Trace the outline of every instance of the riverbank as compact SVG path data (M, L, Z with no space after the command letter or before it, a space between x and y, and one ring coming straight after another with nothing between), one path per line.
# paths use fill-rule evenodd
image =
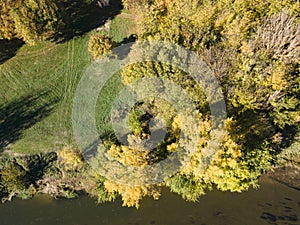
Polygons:
M155 53L163 62L141 62L126 66L108 80L102 89L95 105L95 123L99 136L107 149L107 155L125 166L147 166L164 160L183 143L189 143L189 135L199 138L195 153L187 163L174 175L165 177L163 184L189 201L195 201L214 187L222 191L242 192L257 186L257 179L275 163L275 170L264 175L297 189L297 176L299 171L289 164L289 158L284 157L284 163L279 165L277 161L279 152L293 141L300 122L299 114L298 89L298 55L291 54L293 59L287 55L286 49L275 53L266 47L274 44L263 39L274 24L293 24L288 33L297 33L298 24L292 13L288 14L273 4L253 5L254 9L248 9L248 3L239 3L244 11L237 12L230 4L220 1L209 4L203 2L193 9L181 8L182 2L166 3L163 7L155 1L139 5L141 15L132 17L118 10L111 17L103 18L96 29L62 43L39 43L35 46L22 46L13 58L7 60L0 65L1 88L0 95L1 114L0 125L0 152L7 155L7 150L11 150L7 158L0 157L0 197L4 202L15 196L25 199L33 196L38 193L46 193L56 197L74 198L84 192L95 198L100 203L122 198L124 206L139 206L139 201L147 196L159 197L161 185L146 185L134 179L137 185L129 186L127 181L121 182L118 170L113 166L111 172L116 179L107 179L97 172L103 168L100 153L99 160L95 157L90 166L84 159L76 146L72 126L74 103L82 77L98 63L92 63L87 47L95 34L104 35L104 40L111 39L121 45L134 40L163 40L178 44L196 53L211 70L212 76L221 86L212 93L223 93L222 106L227 106L227 114L231 116L224 123L224 137L214 144L218 151L209 163L207 170L199 170L201 164L206 158L206 147L210 147L210 141L214 136L214 111L209 112L209 97L197 82L203 75L200 69L198 78L193 79L185 72L175 62L183 62L187 65L191 62L172 53L166 58L175 57L174 66L165 64L164 48L159 47ZM200 124L180 118L180 113L175 110L182 102L174 102L173 106L166 101L155 97L136 102L128 114L132 134L128 135L128 145L124 145L117 140L111 121L113 113L120 122L123 114L111 110L124 85L145 76L167 78L188 93L195 106L191 104L187 108L199 120ZM151 134L151 117L166 120L167 133L163 142L150 151L142 144ZM270 40L282 40L281 31L286 31L285 26L279 26ZM247 24L251 26L236 28L234 38L231 29L238 24ZM139 53L132 49L128 58L138 58ZM164 89L172 96L175 92L163 87L156 89L160 92ZM246 17L248 10L255 12L264 12ZM214 18L202 16L211 14L216 9ZM288 42L279 46L290 46L291 41ZM243 22L231 18L244 18ZM215 89L208 86L207 91ZM87 21L79 23L84 26ZM181 20L173 20L179 16Z
M264 176L273 180L300 191L300 166L294 166L288 165L286 166L274 168L274 170L272 171L268 171Z
M52 195L53 199L58 198L63 199L80 197L87 194L99 202L103 202L102 198L111 201L103 183L98 183L98 176L94 174L89 165L84 161L79 153L75 153L70 149L65 149L62 151L36 155L20 155L10 154L5 157L1 157L0 166L1 178L0 195L3 202L9 201L15 197L26 199L30 199L37 195L42 194ZM266 182L271 183L279 183L284 186L294 189L296 191L300 191L300 159L294 157L281 166L278 164L260 176L259 180L259 184ZM243 193L249 191L243 191Z
M295 135L294 142L292 145L282 151L277 157L277 162L276 166L273 167L273 170L269 170L264 176L283 184L289 187L293 188L297 190L300 190L300 132L297 132L299 133Z
M106 203L97 205L94 200L85 195L72 200L62 199L55 200L47 195L37 195L32 199L25 201L19 199L15 199L11 202L0 205L0 209L1 225L41 225L72 225L77 224L100 225L118 225L122 224L135 225L205 225L242 225L250 225L257 224L261 225L280 224L289 224L294 225L299 224L299 220L300 192L279 183L264 176L260 181L260 189L251 189L247 192L237 193L223 192L214 190L200 197L197 203L186 202L179 195L169 192L168 189L163 189L161 198L157 201L150 198L145 198L141 203L140 209L123 207L120 198L113 203Z

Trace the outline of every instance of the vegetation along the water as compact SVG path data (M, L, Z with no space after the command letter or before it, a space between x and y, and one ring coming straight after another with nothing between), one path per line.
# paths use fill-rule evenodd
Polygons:
M300 2L296 0L145 0L98 0L0 0L0 197L3 202L16 197L27 199L38 193L46 193L56 197L72 198L83 193L90 195L99 203L122 198L124 206L139 207L141 198L148 196L158 199L164 186L189 201L197 201L200 196L213 189L224 191L239 192L259 187L258 179L265 173L295 188L300 188L299 173L300 156L299 152L300 96ZM87 67L100 58L113 56L113 49L133 41L164 41L182 46L201 57L213 72L221 87L226 104L227 118L224 122L225 131L207 168L200 170L205 148L210 140L213 118L203 89L185 72L171 65L147 61L128 65L109 79L99 96L96 108L96 119L99 135L104 143L109 156L123 165L142 167L156 164L178 150L182 119L171 104L156 97L145 99L134 106L129 113L129 122L132 133L127 136L128 145L120 143L114 134L110 119L110 112L114 98L121 88L144 76L169 79L186 91L195 106L191 113L201 122L199 127L189 123L185 129L197 129L199 136L196 150L188 161L176 173L157 184L128 185L117 182L97 173L97 157L89 164L82 156L72 134L72 112L73 98L78 84ZM140 144L150 136L149 123L152 117L160 118L167 125L167 133L161 143L151 151ZM272 169L279 173L272 174Z

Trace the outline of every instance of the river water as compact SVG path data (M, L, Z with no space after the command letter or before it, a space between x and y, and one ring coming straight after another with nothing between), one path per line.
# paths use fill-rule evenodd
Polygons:
M261 181L261 186L259 190L251 190L241 193L231 193L215 191L210 192L200 198L199 202L195 203L186 202L177 195L164 189L161 198L157 201L147 198L143 200L139 210L132 208L126 208L121 206L121 201L97 205L94 200L86 196L82 196L76 199L70 200L61 199L57 200L52 199L46 195L41 195L29 200L23 200L15 199L11 202L0 205L0 225L190 225L194 224L199 225L263 225L267 224L288 225L300 225L300 191L288 187L266 178Z

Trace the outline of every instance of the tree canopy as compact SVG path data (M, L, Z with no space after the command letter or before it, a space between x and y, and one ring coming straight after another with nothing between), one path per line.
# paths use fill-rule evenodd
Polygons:
M241 192L252 187L258 187L258 178L276 162L276 157L283 147L289 146L300 127L300 60L300 42L299 1L293 0L274 1L269 0L123 0L124 7L134 14L137 25L137 40L158 40L180 45L196 53L208 66L213 72L220 85L224 95L228 116L220 126L225 131L214 147L214 153L207 158L207 147L215 129L214 118L210 110L205 92L196 81L180 68L159 62L147 61L129 64L120 71L121 80L124 86L129 86L140 78L153 78L171 80L189 96L193 105L184 115L178 113L175 106L157 96L151 96L135 103L128 113L130 132L121 137L126 141L117 140L116 135L107 135L102 138L106 150L99 144L97 152L106 154L96 154L89 167L77 150L66 146L56 157L48 156L33 156L43 167L32 164L28 158L21 157L16 160L0 160L0 191L6 198L11 194L21 195L27 190L35 188L54 195L71 197L83 190L97 198L98 202L112 201L121 196L124 206L139 207L141 198L148 196L158 199L160 195L160 187L165 186L190 201L197 201L205 192L214 188L223 191ZM0 0L0 37L10 39L17 37L32 45L39 40L49 40L60 34L68 25L64 1L46 0ZM122 168L134 168L137 172L161 162L182 149L190 140L196 140L195 149L188 158L180 158L179 169L156 184L139 182L139 177L128 185L110 177L122 176L118 167L105 169L110 178L105 176L97 171L103 169L102 157L107 157ZM110 37L99 34L91 34L88 49L94 59L110 54L113 47L117 45ZM162 130L153 125L153 117L165 123L165 135L159 144L152 148L144 144L154 134L158 134ZM153 89L169 90L162 82L153 87L142 83L144 90ZM129 59L135 59L140 52L135 52L133 46L128 55ZM199 123L183 123L188 116L193 116ZM121 120L124 115L114 111L114 119ZM132 178L126 174L122 174L124 180ZM150 49L159 55L159 49ZM174 55L174 61L182 59ZM193 131L185 134L186 130Z
M11 39L15 37L22 39L26 42L30 44L34 44L37 40L47 40L59 35L64 30L66 25L64 20L65 18L63 6L60 1L48 0L30 0L4 1L4 0L0 2L0 14L1 22L0 35L2 38Z
M122 69L121 74L124 84L127 85L143 77L158 77L170 79L187 91L189 95L197 106L195 112L201 122L200 130L201 137L196 150L189 161L183 165L176 174L166 179L161 185L165 185L188 200L195 201L206 191L214 187L223 191L239 192L258 185L258 177L272 165L278 152L286 142L285 136L291 127L298 129L300 120L299 113L300 108L299 101L300 94L299 71L299 34L300 30L299 17L299 1L267 1L237 0L231 1L217 0L193 1L143 0L139 1L123 0L124 4L131 12L136 14L138 26L138 40L161 40L181 45L194 51L208 63L221 85L224 94L229 116L225 123L225 134L207 168L201 168L204 156L204 150L209 140L212 127L212 120L203 91L185 73L174 67L155 62L147 62L132 64ZM151 151L142 151L142 147L129 148L117 142L108 143L109 154L116 160L127 165L144 166L162 160L177 149L179 136L182 126L180 119L167 103L152 98L139 103L131 112L130 120L133 133L128 137L141 140L148 138L147 128L149 120L148 114L157 117L167 114L164 118L168 127L168 138L164 139L163 144ZM110 192L117 191L123 198L124 204L130 206L134 205L138 206L139 202L125 200L127 195L126 187L121 184L116 185L113 181L108 181ZM144 192L130 189L137 199L151 192L145 185ZM152 186L150 190L156 190Z

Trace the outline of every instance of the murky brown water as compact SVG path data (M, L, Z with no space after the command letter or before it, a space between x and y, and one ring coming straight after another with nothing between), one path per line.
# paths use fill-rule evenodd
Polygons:
M267 224L288 225L300 225L300 191L295 190L278 183L266 179L262 181L261 189L240 193L227 193L216 191L211 192L201 198L198 203L192 203L186 202L175 194L164 191L160 200L144 199L139 210L122 207L120 201L98 205L97 206L93 200L86 196L81 197L73 200L54 200L46 196L38 196L31 200L24 201L16 199L6 204L0 205L0 225L154 225L189 225L193 224L200 225L263 225Z

